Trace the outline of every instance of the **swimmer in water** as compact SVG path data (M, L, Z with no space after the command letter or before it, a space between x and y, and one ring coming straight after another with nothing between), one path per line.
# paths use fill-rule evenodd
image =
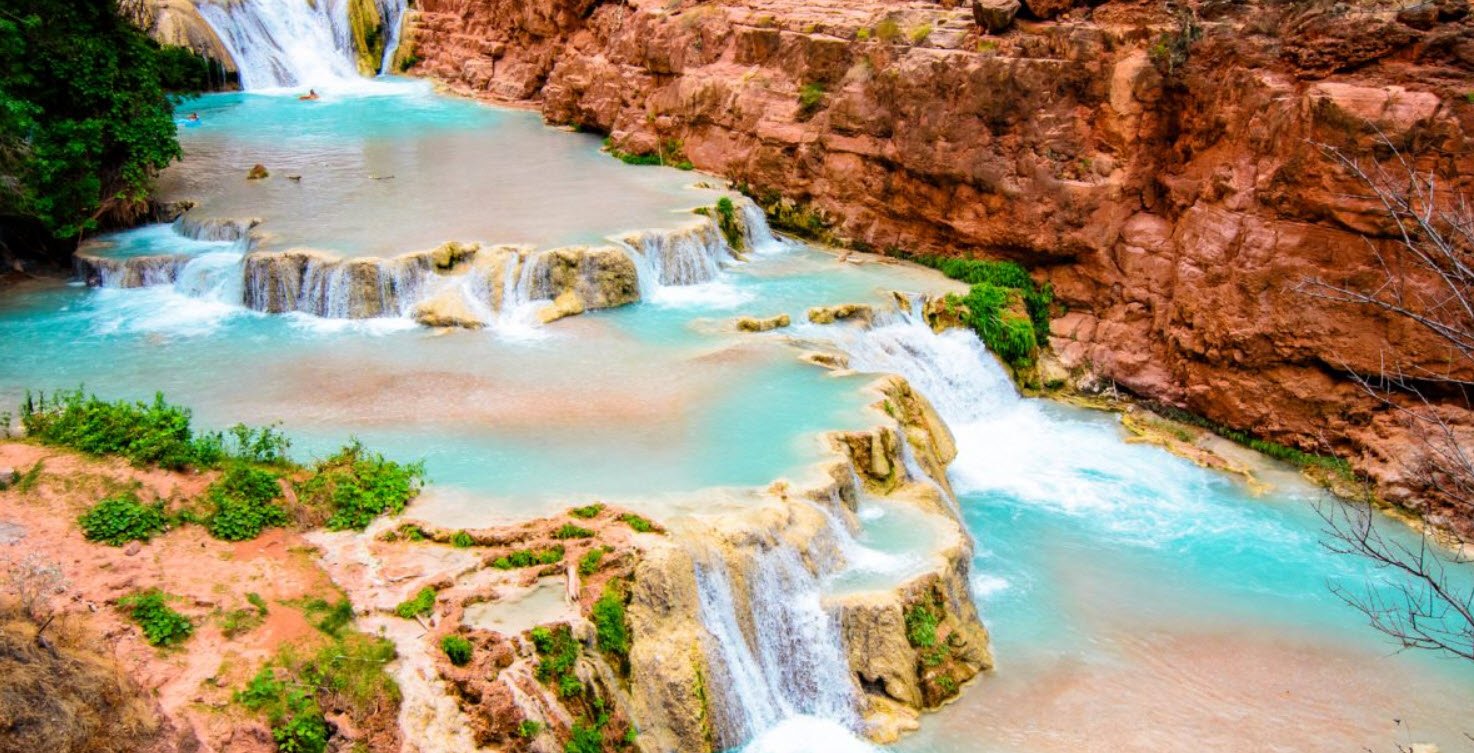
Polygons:
M198 114L193 112L188 115L186 119L191 122L199 122L200 118Z
M309 89L309 92L305 95L300 96L298 100L305 101L310 101L319 99L319 96L315 89Z

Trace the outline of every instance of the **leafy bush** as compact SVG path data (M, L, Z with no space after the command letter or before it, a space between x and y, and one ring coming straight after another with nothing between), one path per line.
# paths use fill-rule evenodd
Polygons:
M910 30L909 37L912 43L918 45L922 43L931 35L933 28L930 24L922 24Z
M276 425L255 428L239 423L226 431L225 435L230 441L229 454L236 459L246 463L281 466L291 464L287 453L291 444L288 437L276 429Z
M455 533L451 538L452 545L458 548L468 548L475 545L475 539L468 533L462 530Z
M609 549L606 547L600 547L588 551L580 558L578 566L578 571L581 575L588 576L597 571L602 560Z
M595 625L598 646L607 653L617 656L622 660L627 657L630 646L630 638L622 589L612 582L606 586L602 595L592 606L592 619Z
M441 639L440 645L442 650L454 666L464 666L470 662L473 652L473 645L465 638L458 635L448 635Z
M398 514L418 493L424 478L424 463L402 464L385 459L381 454L369 452L356 439L332 456L316 464L313 476L296 486L299 499L308 506L331 511L325 525L332 530L363 529L381 514Z
M277 475L260 469L242 464L235 464L218 480L207 489L206 495L213 506L213 511L205 522L208 531L215 538L227 541L242 541L254 539L266 528L286 525L288 521L287 511L274 503L281 493Z
M28 435L44 443L72 448L93 455L119 455L138 465L154 465L173 470L189 468L214 468L224 457L223 440L220 434L196 435L191 427L191 411L166 403L161 393L156 394L152 403L123 401L109 402L79 390L59 391L49 398L43 393L27 394L21 410L21 421Z
M518 726L518 734L525 739L530 739L536 737L541 731L543 727L542 723L534 720L523 719Z
M304 610L315 626L321 631L336 638L342 636L345 630L352 622L355 616L354 610L350 601L344 598L333 603L321 598L315 598L307 601L304 606Z
M907 636L911 645L920 648L930 648L936 644L937 638L937 628L940 622L940 615L929 604L918 604L906 611L904 616L907 630Z
M595 517L606 508L603 503L594 503L586 506L572 508L569 512L575 517L582 519L590 519Z
M579 653L579 645L567 625L559 625L550 629L542 626L533 629L530 635L539 657L536 678L555 687L564 698L580 695L584 689L574 672Z
M0 20L0 175L6 176L7 188L0 192L0 216L32 218L57 238L74 238L107 222L124 222L142 215L155 174L181 155L170 105L160 81L159 47L119 16L116 0L8 0Z
M655 526L648 519L633 513L627 513L620 516L620 520L639 533L650 533L656 530Z
M566 523L553 533L554 538L559 539L576 539L589 538L595 536L593 531L570 523Z
M886 18L879 22L875 27L875 36L879 39L885 42L892 42L900 36L901 31L898 23L894 19Z
M799 91L798 99L800 107L800 114L806 118L812 115L822 103L825 95L825 88L820 83L809 83L802 86Z
M322 753L326 750L329 731L324 717L314 700L303 698L290 715L282 724L273 727L272 733L279 753Z
M396 655L394 645L390 640L348 631L310 657L300 657L289 646L256 674L233 698L250 710L265 713L280 750L319 751L325 750L330 731L323 721L322 708L327 707L345 711L361 726L377 715L391 714L400 697L399 688L383 669Z
M192 635L194 627L188 618L168 606L167 602L168 596L157 589L151 589L120 598L118 605L128 611L130 618L140 626L148 643L156 647L170 646L182 642Z
M733 249L741 251L744 245L742 230L739 226L736 217L735 205L729 197L724 196L718 199L715 207L717 223L729 246Z
M1051 286L1038 287L1020 265L1010 262L932 257L916 257L917 262L936 268L945 275L974 286L965 297L948 297L951 302L965 304L969 311L966 323L975 330L988 347L1006 362L1017 367L1030 365L1039 346L1047 341L1053 294ZM1012 311L1015 300L1022 302L1027 318L1020 316Z
M603 738L599 727L595 725L590 725L580 721L573 724L571 729L570 738L565 747L565 753L601 753L603 749Z
M417 616L425 616L432 613L436 602L436 589L425 587L412 598L401 603L394 608L397 616L407 619L411 619Z
M167 522L161 502L150 505L141 503L132 492L105 499L80 516L79 523L87 539L117 546L121 546L131 541L148 541L152 536L165 530Z
M525 549L516 550L493 561L492 566L498 569L506 570L518 568L553 564L562 560L565 552L563 545L556 545L552 548L543 550Z

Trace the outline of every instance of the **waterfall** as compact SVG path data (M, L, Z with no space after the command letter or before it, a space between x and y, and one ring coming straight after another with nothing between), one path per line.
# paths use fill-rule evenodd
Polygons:
M714 725L719 746L738 746L791 719L802 717L822 718L851 731L859 728L858 693L853 681L835 617L822 606L821 576L809 572L794 548L780 541L774 548L746 555L747 589L737 591L726 563L716 556L698 557L696 568L700 616L710 638L707 653L718 695L714 700ZM750 630L744 630L744 613L749 619Z
M619 240L629 251L637 266L642 297L650 298L663 286L683 286L704 283L716 279L723 265L735 261L731 250L714 222L707 220L676 231L649 231L630 234Z
M382 61L379 68L379 75L390 75L396 72L393 68L394 59L400 45L403 25L407 6L407 0L379 0L379 8L388 33Z
M249 90L280 88L325 87L360 81L348 5L351 0L239 0L225 3L205 2L198 4L201 15L220 37L239 70L242 86ZM405 5L404 0L379 0L377 6L388 34L385 56L379 67L386 66L398 44L400 27Z
M771 230L764 212L753 200L745 199L736 202L742 215L743 235L746 247L756 254L765 254L779 252L787 248L787 242L777 237Z

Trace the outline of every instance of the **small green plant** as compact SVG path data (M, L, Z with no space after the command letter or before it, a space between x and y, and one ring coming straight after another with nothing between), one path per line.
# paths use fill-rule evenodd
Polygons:
M901 31L899 25L894 19L886 18L879 22L875 27L875 36L882 41L889 43L900 37Z
M312 655L303 657L289 647L285 648L234 695L234 700L250 710L263 713L271 727L279 749L317 753L324 751L330 732L323 717L319 698L337 710L346 712L360 725L375 714L391 713L400 698L399 688L383 669L396 656L394 644L388 640L348 631Z
M1469 104L1474 104L1474 90L1465 92L1464 97L1465 102Z
M148 643L156 647L165 647L175 645L187 639L193 634L194 626L189 619L169 606L167 602L171 597L156 589L151 589L120 598L118 603L141 628Z
M222 633L228 638L233 638L241 634L248 632L263 623L264 613L254 609L247 609L243 608L224 612L220 616L220 625Z
M79 523L87 539L115 546L121 546L131 541L146 541L167 528L167 520L161 503L147 504L141 503L133 493L129 492L103 500L79 517Z
M724 196L719 198L715 207L717 224L729 246L734 250L741 251L744 244L742 230L737 221L735 205L729 197Z
M604 651L623 660L627 658L630 645L629 627L627 621L623 590L612 580L605 588L601 596L594 604L591 611L592 619L595 625L597 645Z
M625 523L632 529L640 533L650 533L656 530L655 526L648 519L633 513L627 513L620 516L620 520Z
M435 589L427 587L419 591L414 597L399 604L395 607L395 614L401 618L410 619L420 616L426 616L432 613L436 602L436 593Z
M588 724L584 721L578 721L573 724L568 742L565 747L565 753L601 753L603 749L603 737L598 726Z
M553 537L560 540L590 538L594 536L594 531L581 527L571 523L566 523L553 533Z
M911 29L908 36L913 44L920 45L929 37L933 30L932 26L925 23Z
M468 548L475 545L475 540L470 534L463 530L459 530L451 538L452 545L457 548Z
M355 613L351 603L348 599L344 598L333 603L321 598L314 598L307 601L303 608L307 615L312 619L314 626L326 634L335 637L341 637L344 631L353 621Z
M597 571L606 553L609 549L605 547L588 550L580 559L578 565L578 571L582 576L587 576L591 575Z
M518 726L518 735L525 739L531 739L537 736L542 731L543 727L542 723L534 720L523 719Z
M266 528L286 525L288 521L287 511L273 502L282 495L277 476L259 468L241 463L233 463L222 477L207 489L206 495L214 509L204 523L208 531L215 538L227 541L242 541L254 539Z
M473 647L469 640L459 635L447 635L441 639L440 647L452 664L456 666L464 666L470 662L473 654Z
M14 483L14 488L23 494L29 493L35 489L44 471L45 465L45 459L38 459L37 462L25 471L17 474Z
M823 102L826 93L823 84L811 82L800 87L798 98L801 115L806 118L812 116Z
M989 39L987 40L980 40L977 45L977 51L981 53L995 53L999 48L998 41Z
M931 648L937 643L937 628L940 622L940 616L930 604L918 604L907 610L904 615L908 639L912 646L920 648Z
M506 570L517 568L555 564L563 559L565 551L563 545L556 545L551 548L542 550L528 549L521 549L513 551L493 561L492 566L497 569Z
M949 696L953 695L957 692L958 688L956 681L949 675L943 675L937 678L937 685L945 694Z
M579 654L579 643L572 635L570 628L566 625L559 625L552 628L540 626L530 631L530 636L539 657L538 665L535 673L538 680L556 688L563 698L581 695L584 689L574 673Z
M417 495L424 480L424 463L401 464L369 451L355 439L332 456L317 463L312 476L297 486L298 497L306 506L330 512L325 525L331 530L362 530L382 514L398 514Z
M260 616L265 617L269 612L266 601L258 594L254 592L248 592L246 595L247 602L253 606Z
M861 27L856 31L855 38L858 41L866 41L870 39L872 35L872 31L867 27Z
M594 503L586 506L572 508L569 514L581 519L590 519L595 517L607 507L602 503Z

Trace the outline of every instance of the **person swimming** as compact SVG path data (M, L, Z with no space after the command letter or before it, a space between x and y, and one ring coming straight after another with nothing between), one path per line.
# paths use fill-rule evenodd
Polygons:
M191 112L186 119L191 122L199 122L200 118L197 112Z
M299 97L299 100L304 101L310 101L319 99L319 96L315 89L309 89L308 93Z

